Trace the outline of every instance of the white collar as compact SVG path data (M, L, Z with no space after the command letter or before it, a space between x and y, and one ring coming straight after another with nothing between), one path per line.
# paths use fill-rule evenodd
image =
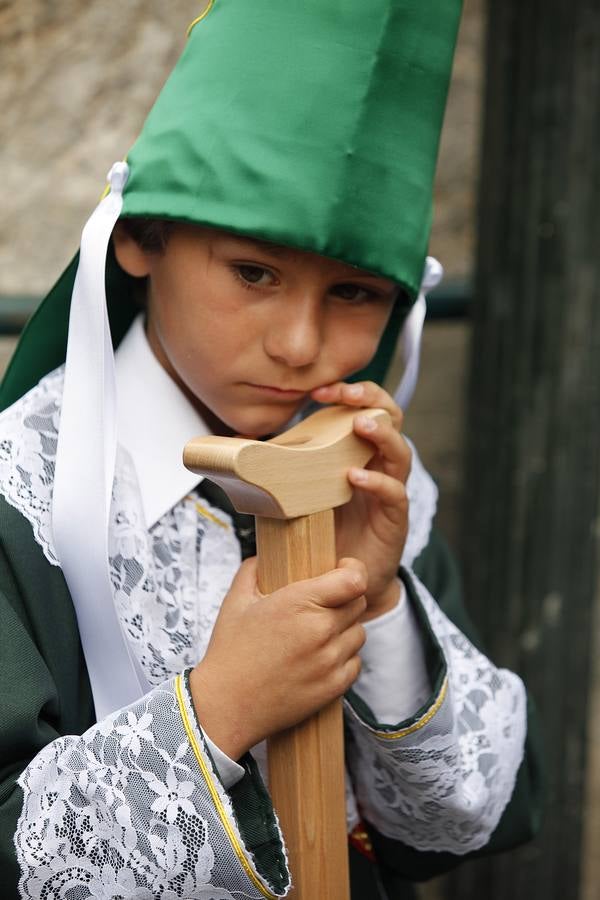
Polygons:
M136 469L147 527L151 528L163 515L195 487L203 478L187 470L182 464L182 453L185 443L193 437L209 434L204 422L185 395L159 363L148 342L144 327L144 316L142 312L134 321L115 353L117 398L117 440L129 453Z

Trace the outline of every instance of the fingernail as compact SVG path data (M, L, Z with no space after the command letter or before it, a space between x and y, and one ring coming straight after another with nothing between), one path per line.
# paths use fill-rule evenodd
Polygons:
M377 422L373 419L365 415L360 415L356 417L356 421L360 428L366 431L370 432L374 432L377 428Z
M362 396L363 392L363 386L360 384L353 384L346 387L346 391L349 396L353 398L358 398Z
M357 468L351 468L351 473L352 479L356 482L364 483L368 481L368 473L366 470Z

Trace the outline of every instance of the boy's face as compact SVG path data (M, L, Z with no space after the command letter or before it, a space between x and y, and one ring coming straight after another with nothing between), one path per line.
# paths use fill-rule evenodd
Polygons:
M189 396L213 432L261 436L279 431L306 402L312 389L343 379L364 367L374 354L392 308L397 289L394 282L317 255L239 237L227 232L177 223L163 253L146 253L121 228L115 231L115 250L120 265L133 276L149 275L147 337L159 361Z

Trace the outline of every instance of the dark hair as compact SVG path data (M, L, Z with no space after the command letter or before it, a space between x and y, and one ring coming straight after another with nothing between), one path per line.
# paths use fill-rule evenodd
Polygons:
M173 226L173 222L165 219L145 217L124 217L119 221L125 231L138 245L144 251L150 253L162 253L166 248Z

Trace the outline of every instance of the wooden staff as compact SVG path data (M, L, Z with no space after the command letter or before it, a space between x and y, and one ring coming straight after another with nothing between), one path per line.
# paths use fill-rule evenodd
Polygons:
M346 473L351 466L364 466L375 452L372 445L355 435L352 424L357 411L346 407L329 407L318 412L285 433L265 442L243 438L204 437L189 441L184 451L184 464L193 471L207 476L226 491L237 511L256 515L259 590L267 594L289 583L322 574L336 567L334 508L349 501L353 492ZM285 837L294 887L293 900L346 900L350 897L345 796L343 736L341 700L336 700L301 724L273 736L268 740L269 788ZM381 422L389 417L384 410L368 409L360 412Z

